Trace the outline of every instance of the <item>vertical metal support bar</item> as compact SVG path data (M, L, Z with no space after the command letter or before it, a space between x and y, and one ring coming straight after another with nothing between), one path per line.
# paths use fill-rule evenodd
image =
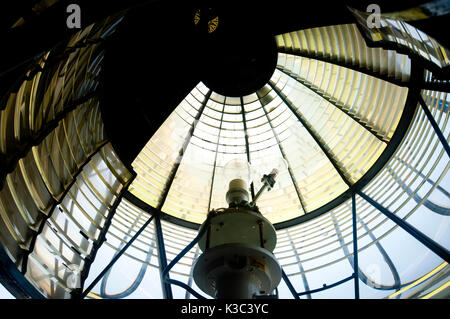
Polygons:
M244 134L246 150L247 159L248 163L252 163L251 162L248 137L248 132L246 120L244 104L243 97L240 97L241 108L242 118L244 129ZM251 197L253 202L255 202L255 195L254 184L255 183L251 182L250 187Z
M287 232L286 232L292 249L295 255L295 256L297 263L298 266L301 273L302 281L306 291L309 291L310 289L309 284L306 277L302 263L302 262L299 256L299 251L297 250L290 234L288 230ZM311 295L310 294L306 294L306 298L309 299L311 299Z
M404 230L436 254L441 258L447 262L450 262L450 254L448 250L421 232L411 225L388 210L381 205L377 202L365 194L361 190L356 193L368 202L386 216L393 221Z
M355 194L352 194L352 222L353 244L353 253L354 259L353 257L354 267L354 281L355 299L360 299L359 296L359 273L358 256L357 233L357 229L356 224L357 226L356 215L356 207Z
M191 267L190 276L188 280L188 284L187 285L192 288L193 280L193 273L195 261L196 261L200 254L200 250L198 247L195 252L193 261ZM186 289L185 295L185 299L190 299L191 293L187 290Z
M216 146L215 153L214 162L211 181L211 186L209 196L208 204L208 208L207 212L211 212L211 205L212 197L214 186L216 172L217 164L218 153L221 134L222 132L223 118L225 110L225 101L224 101L222 109L222 113L219 128L219 133L218 133Z
M167 266L167 260L162 230L160 216L159 212L154 212L155 220L155 226L157 237L157 242L159 262L161 282L162 286L163 296L166 299L173 299L173 293L172 295L171 285L164 280L163 275L163 271ZM166 276L169 277L169 275Z
M89 287L85 289L81 295L82 299L86 297L87 295L103 277L112 267L116 262L131 245L139 236L142 232L150 223L153 219L155 217L151 216L147 221L130 240L122 249L110 262L89 286Z
M200 229L196 237L174 258L172 260L168 266L163 269L162 274L162 278L163 282L168 282L175 285L179 286L187 290L191 294L199 299L205 299L205 297L198 293L193 289L189 286L182 282L178 280L170 279L168 275L170 271L181 259L189 250L193 248L195 244L197 244L201 237L205 235L206 230L206 226ZM205 225L209 225L211 218L209 214L204 224Z
M419 104L421 105L422 109L427 117L435 132L448 155L450 158L450 147L446 139L443 134L434 118L424 100L423 99L422 95L419 94Z
M282 277L286 284L288 288L292 294L294 298L295 299L300 299L300 298L294 287L286 274L282 268Z

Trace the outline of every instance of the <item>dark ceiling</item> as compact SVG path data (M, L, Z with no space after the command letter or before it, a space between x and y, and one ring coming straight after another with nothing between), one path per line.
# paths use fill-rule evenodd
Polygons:
M109 136L123 161L131 163L156 130L173 110L194 87L201 81L216 92L232 96L254 92L265 84L270 79L276 64L276 48L273 35L302 28L306 25L319 24L304 13L311 10L300 11L281 9L277 6L244 6L228 2L226 6L210 8L206 6L187 6L174 8L166 5L153 5L153 10L134 10L129 13L119 29L107 46L104 70L103 113ZM194 24L194 16L199 8L202 15L209 15L208 21L218 15L219 23L215 32L209 33L206 25ZM323 21L323 24L350 22L352 18L346 8L339 6L342 14L333 21Z

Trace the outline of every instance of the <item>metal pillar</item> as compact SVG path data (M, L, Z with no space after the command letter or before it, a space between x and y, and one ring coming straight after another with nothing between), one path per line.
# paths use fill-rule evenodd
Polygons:
M173 299L173 296L170 284L166 282L164 276L163 272L167 265L167 260L164 242L161 224L160 217L157 211L154 215L155 219L155 228L157 236L157 242L159 262L160 270L160 274L162 287L163 295L165 299ZM167 277L169 276L167 273Z
M353 244L353 253L354 259L353 257L354 267L354 283L355 295L355 299L359 299L359 274L358 255L357 238L356 215L356 211L355 194L353 194L352 197L352 222Z
M284 270L282 268L282 277L286 284L288 288L292 294L294 298L295 299L300 299L298 294L295 289Z
M247 159L248 163L251 163L251 160L249 147L248 134L247 124L243 98L241 95L240 100L242 117L244 129L244 134L246 151ZM251 196L253 203L255 200L255 195L254 184L255 183L251 182L250 187ZM223 114L222 112L222 116L223 118ZM221 124L222 126L222 121Z

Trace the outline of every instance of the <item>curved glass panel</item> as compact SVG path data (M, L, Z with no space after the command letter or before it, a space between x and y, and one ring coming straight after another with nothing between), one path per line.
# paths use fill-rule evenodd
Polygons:
M354 50L365 50L357 61L346 61L352 65L373 67L374 72L386 73L390 66L385 64L393 56L404 64L410 63L407 58L390 51L367 48L361 36L356 33L354 25L300 31L276 37L279 49L277 68L266 85L253 94L240 97L226 97L210 91L203 83L199 83L174 111L153 136L132 164L138 176L129 189L133 194L154 207L176 217L201 224L211 209L227 206L225 195L230 180L223 169L232 160L248 161L256 174L253 178L252 191L256 192L261 186L260 178L271 171L274 165L283 159L288 167L280 172L274 190L263 193L257 203L261 211L272 223L287 221L318 209L335 199L366 174L386 148L399 123L409 89L333 62L345 53L343 39L351 38ZM395 69L388 75L405 80L409 78L409 68ZM316 44L308 46L309 31L313 33ZM302 56L299 52L315 52L317 58ZM369 53L379 57L380 61L367 58ZM323 55L334 57L328 61L318 58Z

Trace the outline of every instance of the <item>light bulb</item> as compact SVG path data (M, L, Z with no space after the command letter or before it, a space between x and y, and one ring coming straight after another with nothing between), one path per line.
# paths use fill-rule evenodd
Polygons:
M224 173L225 179L229 182L238 179L243 180L246 184L247 189L252 180L251 170L252 172L251 166L246 160L237 158L229 161L224 167Z
M252 180L251 171L251 167L249 163L245 160L241 159L233 159L228 162L224 167L224 177L228 184L228 191L226 194L226 199L229 204L233 203L238 204L242 202L249 202L249 186Z
M262 186L263 182L261 181L264 175L272 175L276 182L275 184L275 188L280 188L279 181L279 177L286 173L288 169L288 165L286 160L280 156L276 157L272 156L273 157L267 157L259 161L251 166L251 174L253 177L254 187L258 188Z

